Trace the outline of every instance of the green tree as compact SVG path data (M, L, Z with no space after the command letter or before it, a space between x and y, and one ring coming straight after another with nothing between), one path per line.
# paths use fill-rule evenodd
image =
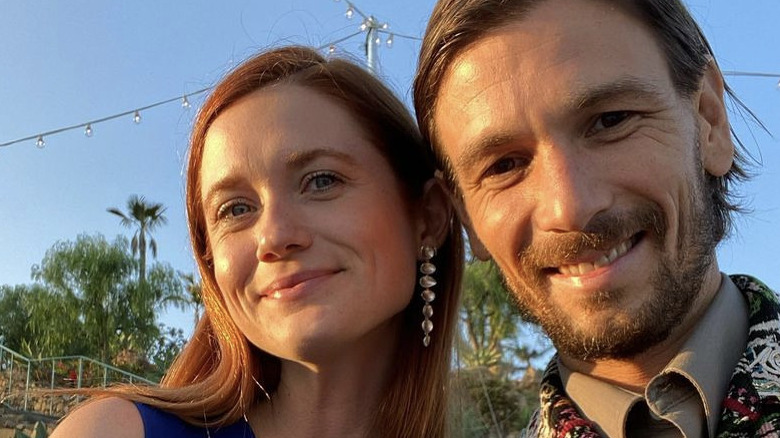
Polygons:
M111 356L111 345L119 321L129 319L129 290L128 277L134 270L134 261L126 250L127 244L125 239L119 237L114 243L110 243L102 236L93 236L81 235L74 241L59 242L47 251L40 265L33 267L33 279L40 281L54 292L64 296L66 300L81 309L79 317L85 328L85 342L95 350L89 352L106 362Z
M151 234L156 228L167 223L167 219L164 215L165 209L162 204L156 203L148 203L143 196L131 195L127 202L127 212L124 212L117 208L108 208L107 211L121 218L121 225L135 230L131 243L132 252L133 256L139 254L139 273L138 275L139 283L145 282L146 278L146 265L147 259L146 254L147 246L151 251L154 258L157 256L157 244Z
M549 349L549 342L533 333L538 333L538 329L523 320L511 293L505 288L500 271L494 263L471 260L467 264L464 276L460 314L460 338L457 345L456 356L458 367L455 372L456 392L460 403L456 410L463 425L462 430L471 432L461 436L503 436L521 429L528 421L531 413L538 404L536 373L530 363Z
M181 329L160 325L161 335L157 338L148 355L150 362L154 364L153 370L144 374L147 379L155 381L159 381L183 348L187 341Z
M185 305L194 309L194 325L196 326L200 319L201 312L203 308L202 295L202 285L201 280L191 273L186 274L180 272L179 275L183 283L185 301Z
M59 242L49 249L40 265L33 267L33 277L52 293L61 296L67 305L74 324L81 323L82 328L83 350L69 352L95 357L105 361L111 361L121 353L126 357L144 358L161 334L156 319L157 313L171 302L182 299L182 286L174 270L166 264L156 263L150 267L147 280L141 284L134 278L137 264L129 250L127 239L120 236L113 242L109 242L101 235L81 235L74 241Z
M514 341L518 332L518 326L522 321L509 292L504 287L499 269L491 262L470 261L466 267L463 283L462 305L460 315L462 330L462 343L460 351L461 359L467 368L483 367L497 371L495 367L505 367L511 363L506 351L506 346Z
M127 305L129 312L122 314L122 318L117 320L115 344L112 351L124 352L126 356L135 357L141 361L148 356L148 352L162 335L161 329L157 323L157 315L170 306L182 308L181 304L185 299L183 292L183 286L174 269L167 264L158 262L151 265L148 272L146 281L141 283L127 279L128 286Z
M82 325L78 320L78 314L62 295L54 293L41 285L35 285L0 286L0 325L1 343L29 357L60 356L83 347Z

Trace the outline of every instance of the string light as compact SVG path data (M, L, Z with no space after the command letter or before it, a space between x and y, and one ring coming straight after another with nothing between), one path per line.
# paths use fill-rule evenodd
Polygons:
M139 112L179 100L182 108L189 109L191 105L188 98L210 90L214 87L207 87L197 91L127 111L101 118L45 132L3 143L0 143L0 147L10 146L10 145L34 139L37 148L44 148L46 144L44 137L83 127L85 136L92 136L93 132L92 125L117 118L132 115L134 124L139 124L142 118ZM420 37L394 32L389 32L390 27L389 23L381 23L372 16L365 15L351 0L344 0L348 7L345 14L347 19L352 19L355 14L360 15L363 19L360 30L319 47L316 50L326 50L331 54L335 53L337 44L350 39L368 30L373 31L374 35L368 34L366 42L372 42L377 45L381 45L381 38L375 34L384 33L388 36L384 42L389 49L393 46L396 38L401 38L418 41L422 41ZM744 76L767 77L780 79L780 74L732 71L724 71L723 76ZM376 35L373 40L368 40L368 36ZM780 80L776 86L780 91ZM333 0L337 3L342 0Z
M0 147L4 147L30 140L35 140L38 147L43 147L45 144L44 137L76 129L85 129L84 133L86 134L85 126L90 125L90 130L92 130L92 126L100 123L119 118L132 115L134 122L140 123L141 119L140 112L176 101L182 102L188 98L204 93L214 87L207 87L188 94L153 103L145 106L100 118L48 131L25 137L3 143L0 143ZM350 36L358 35L357 33Z

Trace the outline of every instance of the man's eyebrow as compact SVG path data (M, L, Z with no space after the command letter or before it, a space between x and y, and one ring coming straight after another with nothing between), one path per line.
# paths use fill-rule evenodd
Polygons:
M593 107L603 102L618 99L632 99L653 100L658 101L662 99L665 93L662 89L655 85L634 77L625 77L618 80L602 84L573 93L566 99L566 107L579 110Z
M488 157L494 154L494 151L509 143L515 142L517 136L504 132L499 132L483 137L477 138L476 141L467 144L464 150L457 159L453 170L469 170Z

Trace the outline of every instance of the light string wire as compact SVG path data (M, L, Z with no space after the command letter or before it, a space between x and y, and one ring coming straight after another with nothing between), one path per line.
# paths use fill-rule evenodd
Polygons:
M0 147L6 147L19 143L34 140L39 148L43 148L45 144L45 138L64 132L83 128L86 136L91 137L93 133L93 126L104 122L132 115L136 125L141 121L141 112L179 100L184 108L189 108L190 104L188 99L209 91L215 87L213 85L195 91L122 112L76 124L55 129L1 143ZM348 6L347 15L348 20L355 12L363 18L360 30L317 47L316 50L321 51L327 48L331 54L335 51L335 45L351 39L363 33L369 28L374 28L375 31L389 35L386 45L391 46L394 37L420 41L421 38L401 33L389 32L387 24L380 24L371 16L367 15L351 1L345 0Z
M101 123L127 116L132 115L135 123L140 123L140 113L147 110L179 100L184 108L190 108L189 98L202 94L211 90L215 86L210 86L192 92L183 94L175 97L111 115L68 126L51 130L1 143L0 148L31 140L36 140L36 145L41 149L45 144L45 138L67 131L84 128L86 136L91 137L93 133L92 126ZM317 47L316 50L321 51L327 48L330 53L334 53L336 44L349 40L371 29L378 33L388 35L386 42L390 48L395 37L422 42L422 38L389 30L388 23L380 23L374 16L365 14L353 1L344 0L348 7L346 17L351 20L353 14L357 13L362 19L360 30ZM780 78L780 73L751 72L741 71L722 71L723 76L761 77L766 78ZM780 82L776 85L780 88Z
M733 71L723 71L722 74L726 76L738 76L755 77L776 78L780 78L780 73L771 73L755 72ZM780 87L780 82L777 83L778 87Z

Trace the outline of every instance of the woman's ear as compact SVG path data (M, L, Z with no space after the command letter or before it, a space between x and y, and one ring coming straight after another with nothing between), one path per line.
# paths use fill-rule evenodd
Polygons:
M724 100L724 84L722 75L715 61L711 60L705 70L698 95L699 142L702 165L705 171L711 175L718 177L725 175L731 168L734 160L734 145L731 138L731 132Z
M421 208L422 213L420 235L420 243L433 246L437 248L443 244L451 230L451 224L454 211L451 200L443 183L439 178L432 178L426 182L422 199Z
M472 254L482 260L488 260L490 256L484 246L473 231L467 216L464 211L460 198L448 188L446 183L438 176L428 181L425 186L425 193L423 197L424 213L423 219L424 229L422 236L422 243L431 244L437 247L441 246L450 232L461 232L460 229L452 229L452 216L457 213L466 230Z

